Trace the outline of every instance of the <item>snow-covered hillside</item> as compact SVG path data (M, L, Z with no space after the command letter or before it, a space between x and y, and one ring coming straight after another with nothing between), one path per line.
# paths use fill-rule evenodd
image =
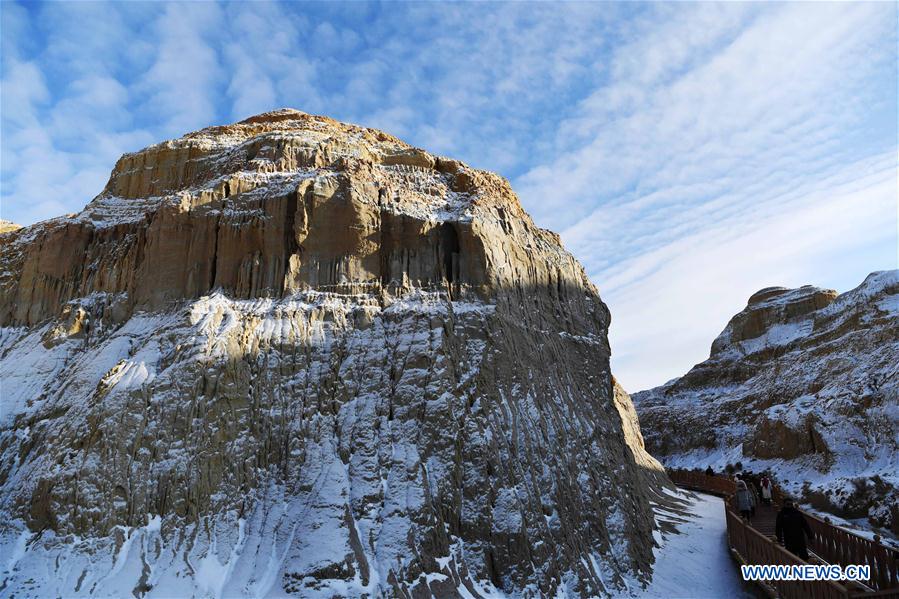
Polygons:
M899 532L899 271L872 272L860 286L843 294L807 286L796 289L770 288L754 294L744 310L734 317L712 345L711 357L679 379L633 396L649 450L668 466L704 469L710 465L717 470L739 462L750 471L770 470L782 485L811 505L850 519L869 518L872 524Z

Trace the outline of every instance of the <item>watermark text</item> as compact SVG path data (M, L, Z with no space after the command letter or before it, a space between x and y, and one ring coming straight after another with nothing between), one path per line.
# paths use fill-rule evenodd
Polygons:
M742 565L741 570L744 581L865 581L870 579L870 565L848 565L844 568L839 565L814 565L810 564L794 565Z

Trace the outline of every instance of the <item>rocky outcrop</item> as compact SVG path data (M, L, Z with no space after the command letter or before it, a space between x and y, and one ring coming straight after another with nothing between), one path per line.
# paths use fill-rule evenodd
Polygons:
M11 556L2 588L15 594L138 596L484 596L497 590L519 596L603 596L649 574L652 558L653 504L668 479L644 449L630 398L614 385L609 368L608 311L578 263L561 246L557 236L532 224L505 179L411 147L384 133L286 109L156 145L119 160L105 189L81 213L2 234L0 367L3 379L0 553Z
M9 232L14 231L20 228L22 226L7 220L0 219L0 234Z
M824 290L809 285L794 289L774 287L761 290L750 297L746 308L731 319L724 331L712 344L711 358L732 350L753 353L761 349L751 341L761 339L765 346L772 348L781 347L803 332L802 324L810 321L808 317L816 311L826 307L838 296L834 290Z
M843 294L808 286L795 289L769 288L752 295L746 308L734 317L712 345L710 358L679 378L660 387L633 395L650 451L670 466L720 469L739 462L748 470L770 469L787 489L820 507L850 518L869 517L874 524L899 530L899 341L899 270L872 273L858 288ZM859 489L872 489L859 510Z

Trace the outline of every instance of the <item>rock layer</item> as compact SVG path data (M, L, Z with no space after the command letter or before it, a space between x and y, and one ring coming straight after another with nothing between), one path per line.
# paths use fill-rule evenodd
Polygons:
M808 286L796 289L768 288L754 294L743 311L735 315L713 343L709 359L695 366L684 376L655 389L633 395L650 451L670 466L719 469L738 462L752 470L770 469L785 487L807 502L848 518L870 518L873 524L899 531L899 313L899 271L884 271L870 274L859 287L843 294Z
M645 453L630 398L614 385L609 368L608 311L579 265L552 233L534 226L504 179L409 146L384 133L285 109L166 142L120 158L105 189L78 214L3 233L0 285L0 356L4 390L0 447L4 554L12 555L2 588L18 594L176 596L482 596L496 590L523 596L607 594L650 572L653 523L651 505L667 482L657 463Z

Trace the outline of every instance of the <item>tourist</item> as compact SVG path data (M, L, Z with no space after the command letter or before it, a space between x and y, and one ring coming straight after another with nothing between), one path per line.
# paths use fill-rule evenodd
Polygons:
M783 507L777 515L775 531L778 542L784 545L787 550L804 560L808 560L806 541L807 537L811 537L812 532L807 522L801 512L795 508L793 501L785 498Z
M737 507L744 519L750 521L753 513L754 505L753 495L745 482L737 477L736 488L736 495Z
M760 483L761 487L761 491L762 499L766 505L770 505L772 501L772 484L768 476L763 476Z

